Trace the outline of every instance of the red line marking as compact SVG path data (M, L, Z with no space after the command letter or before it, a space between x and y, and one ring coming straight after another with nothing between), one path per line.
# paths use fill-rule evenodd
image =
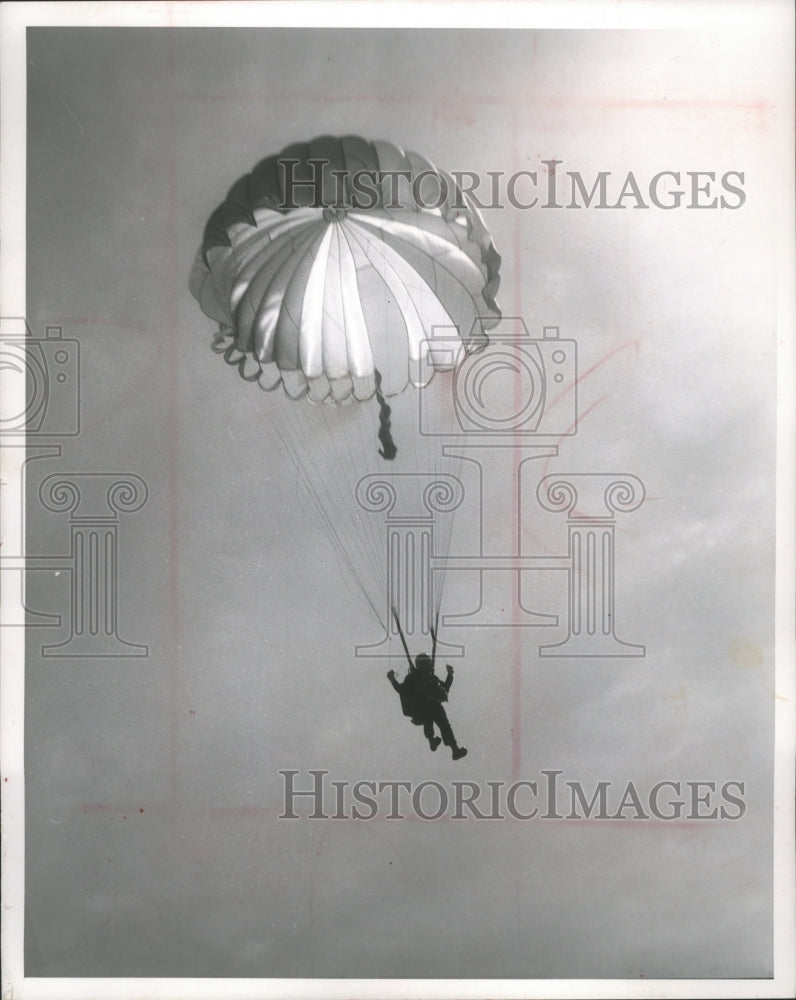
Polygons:
M588 378L592 374L609 360L617 354L631 347L635 348L636 357L639 352L639 341L636 337L621 344L604 356L576 378L572 385L568 387L550 402L545 412L549 412L556 406ZM575 427L578 421L567 428L567 433ZM559 438L559 443L562 439L563 438Z

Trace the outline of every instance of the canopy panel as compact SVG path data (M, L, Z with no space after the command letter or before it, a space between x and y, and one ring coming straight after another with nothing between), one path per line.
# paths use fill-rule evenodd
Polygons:
M266 389L281 384L291 397L308 396L313 402L367 400L377 391L394 396L408 385L425 386L436 371L453 369L466 353L485 347L486 333L501 318L495 298L499 282L500 258L477 208L451 177L422 157L382 141L369 142L357 136L322 136L308 143L296 144L265 160L233 185L222 205L210 216L189 284L202 309L233 337L235 349L256 365L256 377Z

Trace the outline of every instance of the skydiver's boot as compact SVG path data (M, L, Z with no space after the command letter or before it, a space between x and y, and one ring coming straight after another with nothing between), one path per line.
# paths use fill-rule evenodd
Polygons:
M459 746L454 743L452 746L452 759L457 760L467 755L467 749Z
M436 751L442 741L441 737L435 736L429 737L429 746L432 751Z

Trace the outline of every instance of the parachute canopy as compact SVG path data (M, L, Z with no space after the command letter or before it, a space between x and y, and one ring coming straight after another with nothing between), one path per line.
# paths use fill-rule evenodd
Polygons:
M274 392L244 393L225 407L225 419L240 421L262 470L296 471L297 531L310 519L327 536L385 632L391 629L390 607L398 606L408 630L438 617L444 580L440 564L449 550L454 512L459 502L450 458L442 455L442 439L454 414L450 392L456 366L466 353L485 347L487 333L501 318L495 301L501 260L478 210L451 177L420 156L386 142L327 136L286 148L234 184L224 202L209 218L189 284L203 311L221 326L212 347L247 380ZM384 510L373 498L401 495L401 504L414 494L423 532L387 549ZM302 558L323 562L324 549L303 534ZM428 503L443 490L450 491L450 502ZM264 447L283 453L278 465ZM321 405L293 404L301 396ZM420 392L402 392L410 384Z
M282 385L290 397L308 396L312 402L366 400L375 394L396 395L408 385L425 386L436 371L453 369L466 353L486 345L485 332L501 318L495 299L498 286L500 259L478 210L449 174L438 170L425 158L383 141L370 142L356 136L324 137L294 145L265 160L232 186L225 200L209 219L191 276L190 289L206 314L218 322L237 355L264 389Z

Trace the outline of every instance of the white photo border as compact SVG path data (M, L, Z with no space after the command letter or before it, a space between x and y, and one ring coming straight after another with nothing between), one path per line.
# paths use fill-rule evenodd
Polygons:
M793 83L783 77L778 111L778 180L782 219L778 234L778 387L775 753L774 977L766 980L380 980L56 978L25 978L23 962L25 856L24 723L24 628L0 628L0 763L2 770L2 995L21 1000L108 1000L140 997L247 1000L266 997L388 998L514 998L777 997L794 995L795 886L794 869L794 780L796 684L794 680L794 438L794 352L796 255L794 251ZM747 0L687 3L676 0L568 3L543 0L536 2L269 2L265 3L6 3L0 11L0 140L0 230L2 237L0 296L3 317L26 315L26 28L34 26L121 26L186 27L191 26L420 27L700 30L743 31L751 20L778 33L786 47L793 36L793 8L786 0L757 3ZM3 448L1 534L22 523L21 478L25 447ZM22 412L17 385L0 372L0 389L9 412ZM3 591L0 624L23 609L11 605L16 596Z

